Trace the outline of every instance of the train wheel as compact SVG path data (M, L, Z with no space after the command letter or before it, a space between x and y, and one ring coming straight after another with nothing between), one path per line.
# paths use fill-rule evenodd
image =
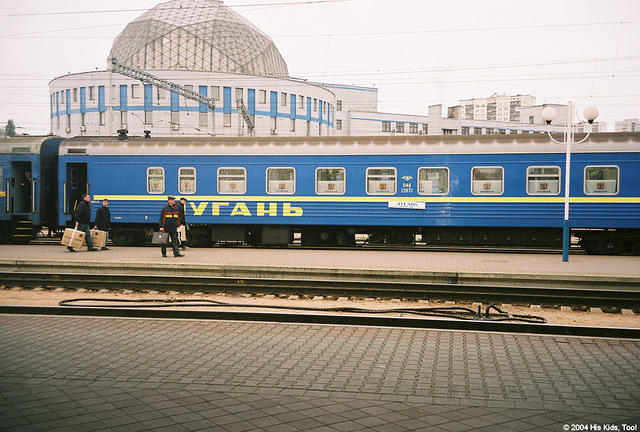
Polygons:
M610 238L608 239L604 239L600 242L598 250L599 253L609 255L617 255L621 254L624 250L624 241L620 239Z

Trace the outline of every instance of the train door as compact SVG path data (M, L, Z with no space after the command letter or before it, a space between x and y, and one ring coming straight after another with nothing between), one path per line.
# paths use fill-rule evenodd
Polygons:
M87 180L87 163L68 163L66 166L66 181L64 187L64 214L75 214L76 207L82 198L83 194L89 193L89 184Z
M8 196L10 184L10 180L8 175L6 181L3 175L8 174L9 170L7 168L4 164L0 164L0 200L1 210L4 214L0 219L1 220L8 219L8 213L10 213L10 209Z
M9 181L7 182L8 188L6 192L8 201L6 206L10 213L20 215L28 214L32 213L35 207L35 182L32 176L32 167L30 161L11 162L11 173Z

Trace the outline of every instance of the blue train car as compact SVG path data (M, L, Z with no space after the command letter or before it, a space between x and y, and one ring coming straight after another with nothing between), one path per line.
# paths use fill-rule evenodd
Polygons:
M367 234L370 242L412 244L418 234L427 244L560 246L563 216L565 161L564 149L543 135L253 138L76 138L63 141L60 152L61 225L68 223L80 195L88 190L97 202L109 197L115 226L112 239L121 244L143 243L156 227L159 211L169 194L188 198L187 211L193 241L200 246L233 240L262 245L287 245L297 231L306 245L354 245L356 234ZM595 134L573 150L570 185L571 199L571 226L585 249L594 252L620 253L637 247L640 230L640 134Z
M28 242L44 225L54 230L57 225L57 173L58 149L62 138L52 137L32 136L34 137L14 137L0 140L0 176L2 180L0 187L0 242Z

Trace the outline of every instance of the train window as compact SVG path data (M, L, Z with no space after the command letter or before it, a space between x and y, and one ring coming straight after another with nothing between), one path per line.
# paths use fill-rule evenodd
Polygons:
M560 175L561 171L559 167L549 166L532 166L527 168L527 193L530 195L556 195L560 193Z
M619 188L619 166L587 166L584 170L584 193L587 195L614 195L618 194Z
M367 194L376 195L394 195L396 192L396 169L383 167L384 168L367 168L366 181L366 190Z
M0 192L4 191L3 173L3 169L1 165L0 167Z
M180 194L192 194L196 192L196 169L192 167L180 167L178 175L178 190Z
M428 168L424 167L418 169L418 193L421 195L445 195L449 193L449 169L445 167L440 167Z
M295 169L287 167L285 168L268 168L266 173L267 179L267 193L272 194L295 194Z
M222 167L217 170L218 188L218 193L223 194L242 194L246 193L246 169L242 167Z
M477 195L502 195L504 188L504 169L501 167L474 167L472 170L472 194Z
M343 195L345 192L345 168L316 168L316 194L323 195Z
M164 168L158 167L148 167L147 170L147 189L148 193L153 194L160 194L164 193L165 189L165 181Z

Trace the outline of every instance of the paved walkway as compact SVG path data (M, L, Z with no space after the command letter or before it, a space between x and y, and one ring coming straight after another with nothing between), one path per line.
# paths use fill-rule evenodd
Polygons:
M414 252L394 251L369 251L363 250L347 251L283 249L219 248L191 248L185 252L186 258L161 258L159 249L151 247L112 247L109 251L69 253L63 246L1 245L0 250L0 260L46 260L70 262L97 262L101 263L120 262L130 263L203 264L222 266L259 266L330 269L359 269L387 271L414 271L517 274L522 275L565 275L611 277L629 276L640 277L640 256L613 256L571 255L568 263L563 263L560 254L466 253L419 251Z
M581 431L608 424L637 426L640 422L640 341L628 340L540 336L404 329L184 320L167 320L0 315L0 417L3 430L70 430L169 431L192 430L233 431L510 431Z

